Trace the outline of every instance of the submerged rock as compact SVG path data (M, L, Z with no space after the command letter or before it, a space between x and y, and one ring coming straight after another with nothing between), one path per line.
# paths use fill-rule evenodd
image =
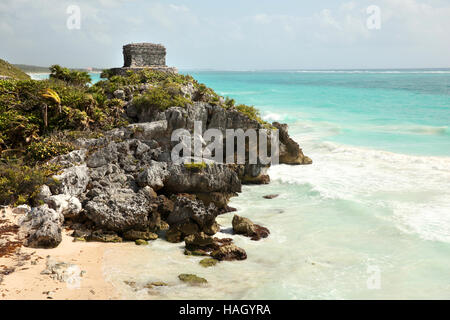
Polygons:
M271 195L266 195L262 197L265 199L273 199L279 196L278 194L269 194Z
M204 278L199 277L193 274L181 274L177 277L182 281L185 282L191 285L202 285L207 283L207 280Z
M206 268L209 267L215 266L219 261L215 259L211 258L205 258L203 259L198 263L202 266Z

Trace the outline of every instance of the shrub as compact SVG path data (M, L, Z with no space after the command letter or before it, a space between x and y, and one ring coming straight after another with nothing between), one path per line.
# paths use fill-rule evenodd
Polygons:
M26 157L32 161L44 161L63 154L66 154L74 150L74 146L67 142L61 141L54 139L50 138L45 140L31 143L27 148Z
M58 65L52 65L50 68L51 73L49 78L60 80L65 82L68 84L78 86L85 86L91 83L91 78L87 72L71 70L62 67Z
M48 177L57 173L59 168L57 166L41 165L33 166L25 165L19 160L7 160L3 159L0 163L0 204L5 205L14 205L14 206L27 203L32 204L34 203L34 199L38 193L41 186L48 182Z
M163 111L171 107L184 107L190 100L186 98L179 93L167 90L161 87L151 89L144 94L134 99L134 104L138 110L153 109L155 108Z

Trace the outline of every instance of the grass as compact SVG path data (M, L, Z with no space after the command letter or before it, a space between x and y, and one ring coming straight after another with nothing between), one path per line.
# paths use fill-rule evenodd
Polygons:
M30 76L29 76L24 72L18 68L1 59L0 60L0 75L2 76L6 76L15 79L21 80L25 80L30 79Z

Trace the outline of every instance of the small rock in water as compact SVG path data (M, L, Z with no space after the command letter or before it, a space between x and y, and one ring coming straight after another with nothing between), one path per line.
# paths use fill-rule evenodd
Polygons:
M250 219L242 217L235 215L232 221L233 230L235 234L240 234L252 238L250 239L256 241L262 238L266 238L271 233L268 229L259 225L253 223Z
M144 288L151 289L154 287L157 287L168 286L168 284L164 282L160 281L155 281L157 282L153 282L147 283L144 287Z
M218 260L211 258L205 258L203 259L199 262L201 266L206 267L204 268L215 266L218 262Z
M214 251L211 254L212 257L220 261L223 261L244 260L248 257L244 249L240 248L233 244L228 244L230 245L225 245Z
M191 250L185 249L184 254L190 256L207 256L209 255L206 251L201 249Z
M138 245L148 245L148 242L147 241L142 239L137 239L139 240L135 240L135 244Z
M192 285L200 285L208 283L206 282L208 281L204 278L199 277L193 274L181 274L177 277L182 281Z
M273 199L279 196L278 194L271 194L263 196L263 198L268 199Z

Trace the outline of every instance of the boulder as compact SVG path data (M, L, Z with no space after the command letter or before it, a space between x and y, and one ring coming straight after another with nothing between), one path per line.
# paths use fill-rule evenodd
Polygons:
M246 260L247 256L247 255L244 249L240 248L233 244L222 246L221 247L211 253L211 257L220 261Z
M80 195L85 191L89 181L88 167L83 165L79 166L75 166L64 169L62 173L52 177L53 182L50 186L52 193L56 195L59 194L65 194L76 197Z
M213 238L210 236L202 232L194 234L188 236L184 238L185 242L186 248L190 249L193 248L204 247L211 246L214 242Z
M151 161L148 168L143 170L137 177L137 182L141 187L148 186L157 191L158 190L164 187L165 183L164 182L170 173L167 170L167 163L161 162Z
M227 166L222 164L212 163L208 163L205 167L198 171L190 170L188 166L184 164L176 165L172 165L168 167L168 175L167 175L164 183L165 189L172 193L208 193L212 192L231 193L241 192L241 183L236 173Z
M280 164L305 165L312 164L312 160L308 157L303 154L302 150L299 146L297 142L296 142L289 136L288 131L288 124L281 124L277 122L273 122L273 126L277 128L279 131L280 148L279 161Z
M242 217L236 215L233 217L232 224L234 233L244 235L251 238L253 240L258 240L262 238L267 238L270 233L268 229L259 225L253 223L250 219Z
M211 203L207 208L203 202L194 198L193 199L185 195L178 195L175 200L173 211L168 215L167 222L171 225L178 225L190 222L194 222L201 228L208 225L212 225L215 221L215 219L219 212L218 211L214 204Z
M30 211L22 222L22 227L28 235L26 243L27 247L40 248L53 248L59 245L62 240L62 225L64 218L62 214L50 208L46 204L39 207L35 207Z
M100 228L117 232L125 232L132 229L139 230L143 230L150 226L151 222L150 215L153 209L148 194L142 190L136 193L130 189L109 190L112 193L103 193L98 195L86 203L85 208L85 215L91 220Z
M82 210L82 206L78 198L70 195L64 194L60 194L58 195L54 195L47 198L45 202L53 209L62 214L63 214L65 218L73 218L77 217Z

